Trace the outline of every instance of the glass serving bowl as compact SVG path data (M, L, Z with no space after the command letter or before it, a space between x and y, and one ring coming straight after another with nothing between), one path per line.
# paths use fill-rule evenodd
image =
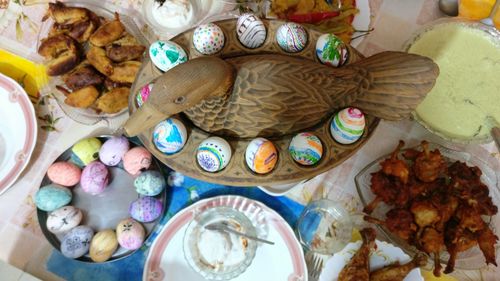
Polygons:
M476 166L482 170L481 181L489 187L489 195L495 205L500 207L500 190L498 184L500 179L498 172L500 168L497 163L494 169L488 164L471 154L451 149L434 143L429 143L429 150L439 149L445 160L449 163L457 161L465 162L469 166ZM366 207L375 197L371 190L370 186L371 174L380 171L381 167L379 163L391 156L391 153L377 159L368 165L355 176L355 183L358 194L364 207ZM460 252L457 256L455 267L456 269L473 270L479 269L486 266L484 256L477 245L466 251ZM380 231L390 243L397 245L407 253L412 256L419 252L416 248L397 236L391 233L385 226L377 225ZM385 221L385 213L393 208L381 202L369 216ZM489 226L497 236L500 234L500 215L496 214L489 219L488 217ZM446 264L449 258L448 252L442 251L440 258L442 264ZM500 254L500 245L498 242L495 246L496 257ZM401 154L408 149L404 149L399 152L400 159L404 159ZM419 150L418 146L413 148Z
M149 25L153 28L154 32L162 38L168 38L192 27L199 22L201 17L204 16L200 12L199 1L193 0L186 1L187 7L190 7L185 11L178 11L178 14L173 16L164 16L165 23L158 21L158 17L162 15L158 14L155 14L154 10L156 9L159 4L154 0L144 0L142 7L142 13L145 19ZM175 20L174 16L175 16L179 16L179 20ZM181 12L185 12L185 14L180 14ZM166 5L165 3L162 5Z

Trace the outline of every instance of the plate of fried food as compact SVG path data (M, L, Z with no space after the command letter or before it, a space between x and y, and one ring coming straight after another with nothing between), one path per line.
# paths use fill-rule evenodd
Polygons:
M496 171L479 159L467 153L453 150L423 141L418 147L402 150L405 143L401 141L392 154L378 159L361 171L355 178L357 189L364 206L365 220L377 224L390 241L409 253L424 252L431 256L434 262L434 276L440 276L443 264L445 265L444 273L452 273L455 268L466 269L479 269L489 264L496 265L496 258L499 249L497 232L500 225L497 206L500 198Z
M70 1L50 3L40 35L41 40L38 46L38 52L45 60L48 75L52 77L50 81L50 90L55 96L62 108L71 118L84 123L89 120L115 116L126 111L128 103L130 88L140 67L146 46L150 44L139 30L134 21L126 15L117 13L118 8L115 10L96 1L84 0L82 1Z

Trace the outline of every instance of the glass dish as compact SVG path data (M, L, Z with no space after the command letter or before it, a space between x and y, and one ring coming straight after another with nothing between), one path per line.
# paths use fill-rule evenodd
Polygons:
M455 150L437 144L429 143L430 150L438 149L448 162L460 161L464 162L469 166L476 166L482 170L481 181L489 187L489 194L496 206L500 206L499 174L497 173L500 169L497 164L493 167L471 154ZM381 168L379 163L390 157L390 153L381 157L369 164L355 176L355 183L358 194L364 207L366 207L375 197L370 188L371 173L378 172ZM477 245L468 250L458 254L455 265L455 269L474 270L479 269L486 266L485 260L482 253ZM384 226L377 225L377 227L389 242L398 246L413 257L418 251L415 247L410 245L405 241L394 235ZM391 207L381 202L370 215L375 218L385 220L385 214ZM497 236L499 235L500 221L500 214L495 214L489 222L489 226ZM448 260L449 256L447 252L443 251L440 257L441 263L446 264ZM500 255L500 245L497 243L495 248L496 256ZM400 156L408 149L404 149L399 152L400 159L405 159Z
M199 1L191 0L188 1L190 6L190 12L188 12L190 18L186 20L186 21L183 25L168 27L158 22L153 14L153 10L155 6L155 0L144 0L142 7L142 13L144 17L147 22L152 28L156 34L157 34L162 38L168 38L181 32L191 28L199 21L202 15L198 6Z

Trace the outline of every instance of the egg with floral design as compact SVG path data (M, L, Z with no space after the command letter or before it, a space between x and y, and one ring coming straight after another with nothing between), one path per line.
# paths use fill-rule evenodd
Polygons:
M322 34L318 39L316 43L316 54L318 58L323 64L330 65L336 67L344 65L347 61L348 57L348 48L341 39L333 34Z
M94 232L89 226L81 225L83 226L78 226L72 229L63 237L60 248L63 255L66 257L74 259L78 258L88 253Z
M308 166L318 163L322 156L323 152L323 147L321 142L319 138L311 133L306 132L304 133L300 133L294 136L291 141L289 147L289 152L295 162L299 163L299 164Z
M351 107L342 110L336 114L331 122L330 129L331 134L334 139L338 142L342 144L351 144L355 142L360 139L363 134L365 126L365 118L363 112L357 108Z
M225 37L223 32L220 27L213 23L209 23L207 24L203 24L199 26L194 30L193 35L193 44L196 50L202 54L207 55L212 55L217 53L223 49L225 42Z
M153 197L147 196L138 199L132 202L129 208L129 212L132 218L140 222L151 222L159 218L163 210L163 205L161 201Z
M278 152L276 148L272 142L264 138L256 138L251 141L248 145L246 149L245 156L246 163L249 168L253 171L259 174L265 174L271 172L274 168L277 162L278 158Z
M138 222L131 218L127 218L119 222L116 228L116 233L118 242L120 246L128 250L135 250L141 247L144 241L145 237L145 231L143 226Z
M169 118L159 123L154 129L153 134L153 142L156 148L163 153L168 155L177 153L183 148L187 140L187 131L185 125L179 120L175 118Z
M199 146L197 150L197 161L200 167L204 170L210 172L217 172L225 168L228 164L231 158L232 154L230 145L227 141L219 137L210 137L203 141Z
M109 180L110 174L106 165L105 165L99 161L94 161L87 165L83 170L81 179L81 183L80 185L83 191L90 194L95 195L102 193L108 184Z
M64 233L79 225L82 220L83 216L81 210L73 206L64 206L51 212L48 216L46 223L47 228L51 233L57 234Z
M164 72L165 72L176 66L180 64L188 61L188 57L186 53L182 48L182 47L175 43L170 41L165 41L159 40L150 45L149 51L149 55L154 65L159 69Z
M284 24L279 27L276 33L276 40L279 46L285 51L290 53L294 53L302 51L305 47L307 45L308 37L307 31L299 24L290 22Z

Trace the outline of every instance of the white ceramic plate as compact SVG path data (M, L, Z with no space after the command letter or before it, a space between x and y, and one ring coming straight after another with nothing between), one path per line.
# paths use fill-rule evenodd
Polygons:
M33 106L27 94L19 84L7 76L0 74L0 172L0 194L6 191L16 180L28 163L36 142L37 130L36 118Z
M243 281L270 280L307 281L307 270L302 249L293 231L287 223L278 213L259 202L241 196L220 196L200 201L184 209L174 216L163 228L151 247L144 268L143 280L152 281L162 280L175 281L200 281L205 280L191 269L184 257L183 250L183 239L186 228L196 213L208 208L219 206L230 206L246 214L257 229L258 236L274 242L276 245L259 244L253 262L245 272L233 280Z
M386 242L376 240L377 250L370 253L370 270L373 271L394 263L398 260L401 265L408 262L412 259L400 249ZM362 241L358 241L353 243L350 243L341 251L332 256L326 263L318 281L337 281L339 275L341 271L354 255L361 246ZM414 268L402 281L424 281L419 268Z

